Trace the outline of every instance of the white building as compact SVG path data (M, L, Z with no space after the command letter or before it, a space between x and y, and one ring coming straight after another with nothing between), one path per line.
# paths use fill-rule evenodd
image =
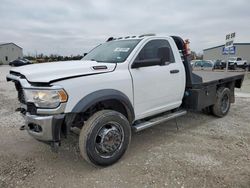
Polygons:
M217 59L221 60L225 60L229 57L227 56L234 57L240 57L248 62L250 62L250 43L234 43L234 47L231 47L229 55L227 55L228 53L225 48L224 45L222 45L206 49L203 50L203 55L204 53L203 59L206 60L217 60Z
M4 64L8 64L9 62L19 58L23 58L23 49L19 46L13 43L0 43L0 62L2 62Z

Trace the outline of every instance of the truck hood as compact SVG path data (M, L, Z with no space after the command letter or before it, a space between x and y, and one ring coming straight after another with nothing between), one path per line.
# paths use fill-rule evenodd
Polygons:
M80 60L78 61L72 61L54 62L38 64L27 65L20 67L11 69L10 73L11 72L13 72L18 73L24 76L29 82L44 83L49 83L54 81L59 80L75 77L90 75L110 72L114 70L117 64L113 63L102 63L94 61L88 61Z

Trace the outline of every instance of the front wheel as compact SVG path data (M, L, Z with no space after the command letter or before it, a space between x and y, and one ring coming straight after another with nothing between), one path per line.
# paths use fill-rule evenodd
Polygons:
M215 116L220 117L221 117L225 116L228 112L230 108L230 90L227 88L219 88L217 92L217 97L216 102L212 107L212 112Z
M124 154L128 147L131 139L131 128L129 123L126 117L120 113L116 111L110 110L103 110L97 112L89 118L82 128L79 139L79 144L80 152L83 158L88 162L95 165L102 166L106 166L111 165L118 161Z

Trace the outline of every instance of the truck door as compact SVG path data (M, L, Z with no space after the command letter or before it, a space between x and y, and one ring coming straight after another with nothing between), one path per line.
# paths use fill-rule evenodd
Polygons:
M158 49L164 47L170 47L169 60L171 62L166 62L162 65L154 65L154 64L144 67L134 68L130 68L130 70L133 82L134 92L134 104L136 119L140 119L146 117L179 107L181 105L184 92L185 84L185 72L177 47L175 50L175 55L167 39L154 39L147 42L142 48L137 55L134 61L139 60L151 60L159 58ZM175 56L179 56L177 61ZM131 67L133 67L133 63Z

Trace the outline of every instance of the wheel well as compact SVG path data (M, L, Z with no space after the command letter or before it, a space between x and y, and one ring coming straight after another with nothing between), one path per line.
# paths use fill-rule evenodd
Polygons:
M128 120L131 123L133 120L133 116L132 112L130 112L129 108L122 102L116 99L107 99L109 100L104 100L96 103L91 106L86 110L84 112L67 114L66 118L68 119L66 121L67 127L76 127L80 128L84 125L84 121L87 121L92 115L98 111L106 109L113 110L119 112L125 116Z
M237 83L237 79L236 82L231 82L221 85L220 84L217 88L218 91L220 88L228 88L230 91L230 103L234 103L235 101L235 95L234 90Z
M94 105L94 108L98 109L97 110L97 111L105 109L108 109L120 112L122 114L127 118L129 119L128 111L127 111L126 107L123 103L116 99L108 99L110 100L105 100L98 103ZM94 113L96 112L95 110Z

